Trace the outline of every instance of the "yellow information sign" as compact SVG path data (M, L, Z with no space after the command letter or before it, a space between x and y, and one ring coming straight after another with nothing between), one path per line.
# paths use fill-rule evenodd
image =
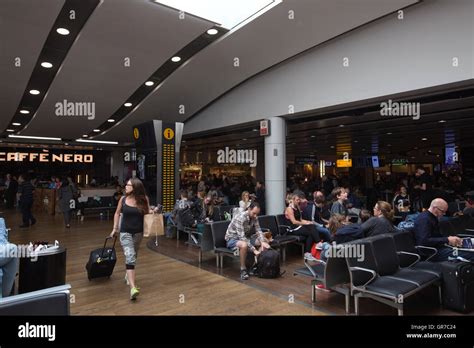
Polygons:
M348 168L352 167L352 159L348 159L346 160L342 159L338 159L336 164L338 168Z
M133 133L134 138L137 139L139 138L140 134L139 135L139 130L138 128L134 128Z
M173 129L169 128L166 128L163 133L165 139L170 140L172 140L174 137L174 133Z

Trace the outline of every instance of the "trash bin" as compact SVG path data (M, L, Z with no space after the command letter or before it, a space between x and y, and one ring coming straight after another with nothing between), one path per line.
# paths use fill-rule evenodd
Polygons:
M36 256L36 260L32 257L24 257L20 259L19 278L19 287L18 291L20 294L52 287L66 284L65 283L66 273L66 248L60 247L54 250L41 252Z

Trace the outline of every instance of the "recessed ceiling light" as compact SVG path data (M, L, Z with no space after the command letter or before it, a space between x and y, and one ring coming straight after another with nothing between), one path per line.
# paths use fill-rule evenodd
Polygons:
M106 144L118 144L118 142L116 141L106 141L94 140L76 139L77 142L89 143Z
M53 64L49 62L42 62L41 65L42 67L47 68L52 68L53 66Z
M52 140L59 141L63 140L61 138L53 137L47 137L35 136L31 136L13 135L9 135L10 138L17 138L28 139L45 140Z
M354 140L354 143L358 143L358 140Z
M173 62L177 62L181 61L181 57L177 56L175 56L171 58L172 63Z
M388 135L392 135L392 132L387 132L389 133L385 133Z
M28 114L31 112L27 110L20 110L20 113L23 114Z
M132 105L133 104L128 102L123 105L126 107L131 107Z
M333 147L335 146L330 146L331 149L335 148Z
M33 95L37 95L40 94L40 91L36 90L32 89L34 90L30 90L29 93Z
M252 131L256 132L260 130L258 129L253 129Z
M245 141L248 139L244 138L241 140Z
M344 125L342 124L340 125L338 126L340 127L344 127Z
M69 35L70 31L64 28L57 28L56 30L58 34L63 35Z
M393 146L391 144L387 144L388 148L389 147Z
M440 120L439 123L445 123L447 121L445 120Z
M311 138L315 138L316 136L315 135L311 135Z
M65 146L68 146L70 144L66 143L65 142Z
M112 123L116 122L115 121L114 119L108 119L107 122Z
M6 129L7 132L14 132L14 130L12 129Z
M216 35L218 32L218 30L214 28L210 29L207 31L207 34L212 35Z
M85 134L81 137L87 138L89 136Z
M154 82L152 81L149 81L145 82L145 85L148 86L153 86L154 84Z
M21 123L12 123L13 126L21 126Z
M101 131L100 129L95 129L92 131L97 133Z
M429 139L425 138L420 139L423 141L427 141Z

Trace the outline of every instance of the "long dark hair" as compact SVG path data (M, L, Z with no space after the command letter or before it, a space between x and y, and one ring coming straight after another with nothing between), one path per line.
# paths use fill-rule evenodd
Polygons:
M148 200L147 199L145 191L145 188L142 182L142 181L137 178L132 178L128 181L130 181L133 189L132 192L128 193L127 196L133 196L136 202L137 206L137 207L143 214L147 214L149 210Z

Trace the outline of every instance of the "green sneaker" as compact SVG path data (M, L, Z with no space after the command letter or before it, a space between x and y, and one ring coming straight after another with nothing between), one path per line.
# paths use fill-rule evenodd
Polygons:
M131 300L135 300L138 296L140 292L140 289L137 287L135 287L131 289L130 294L130 298Z

